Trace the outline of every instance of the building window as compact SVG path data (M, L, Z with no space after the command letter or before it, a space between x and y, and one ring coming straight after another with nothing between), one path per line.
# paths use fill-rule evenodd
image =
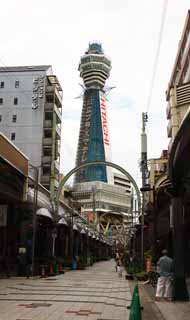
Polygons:
M17 120L17 115L13 115L12 118L12 122L16 122Z
M52 120L53 118L53 112L45 112L45 120Z
M51 156L52 154L52 150L48 148L46 149L44 149L43 155L46 156Z
M0 105L3 105L3 98L0 98Z
M11 133L11 139L12 141L15 140L16 134L15 133Z
M54 96L52 95L47 95L46 98L46 102L49 103L53 103L54 101Z
M0 84L0 88L4 88L4 81L1 81Z
M18 105L18 98L14 98L14 105Z
M2 122L2 115L0 115L0 122Z
M19 88L19 81L17 81L19 80L15 81L15 88Z

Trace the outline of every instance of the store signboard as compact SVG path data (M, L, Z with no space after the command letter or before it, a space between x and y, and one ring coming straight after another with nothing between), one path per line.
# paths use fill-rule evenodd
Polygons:
M0 227L3 227L1 226L5 227L7 224L7 205L0 205Z

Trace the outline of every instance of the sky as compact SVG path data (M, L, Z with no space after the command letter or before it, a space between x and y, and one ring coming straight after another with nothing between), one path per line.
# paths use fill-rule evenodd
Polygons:
M110 76L106 84L115 87L108 96L108 109L110 137L112 148L112 161L126 169L140 185L140 175L141 177L139 166L141 149L140 144L141 124L142 112L146 112L157 49L164 3L167 4L167 8L157 68L148 115L147 133L148 137L148 158L157 158L161 155L161 151L168 147L165 92L170 78L185 20L190 5L188 0L104 0L74 0L6 0L1 3L0 18L1 29L0 38L0 66L8 66L49 64L53 66L53 71L58 77L63 89L62 137L61 158L61 170L65 175L74 167L77 147L82 106L82 98L77 98L82 92L81 85L83 80L79 76L78 67L80 56L84 54L89 42L94 40L101 42L105 53L112 60L112 68Z

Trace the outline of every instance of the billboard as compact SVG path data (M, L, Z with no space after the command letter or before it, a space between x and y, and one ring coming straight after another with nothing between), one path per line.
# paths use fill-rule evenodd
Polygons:
M104 147L105 157L105 161L112 161L111 152L110 142L109 129L107 111L107 107L106 100L103 94L100 93L100 107L102 126L103 137ZM114 184L114 182L112 168L107 166L106 168L107 174L107 179L109 184Z

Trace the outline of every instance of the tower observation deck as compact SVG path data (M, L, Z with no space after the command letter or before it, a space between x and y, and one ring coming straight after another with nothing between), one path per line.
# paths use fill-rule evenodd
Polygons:
M111 66L111 61L105 56L100 43L93 42L89 44L88 48L84 55L80 58L79 69L80 75L83 79L85 89L84 94L79 137L76 161L76 165L79 165L85 162L94 161L96 160L111 161L111 154L109 132L108 128L107 109L106 100L104 95L105 93L105 83L110 74ZM96 165L98 166L89 167L78 171L75 175L75 183L80 183L84 182L97 181L105 182L113 184L113 178L112 169L103 165Z
M104 55L101 44L97 43L90 43L89 47L84 56L82 56L80 62L79 67L80 75L83 79L86 88L89 89L103 89L105 84L105 82L109 76L111 68L111 61Z

